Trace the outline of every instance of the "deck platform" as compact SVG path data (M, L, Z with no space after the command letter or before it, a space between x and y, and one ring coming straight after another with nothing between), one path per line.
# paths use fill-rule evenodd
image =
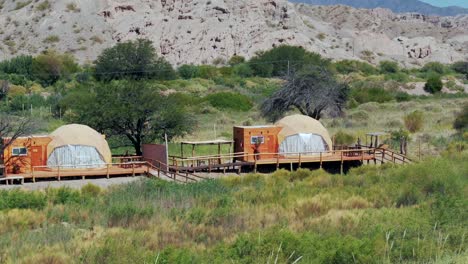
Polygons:
M47 169L34 171L34 173L16 174L9 174L4 178L7 179L17 177L21 177L25 179L34 179L32 180L43 178L56 178L59 180L63 178L72 177L82 177L83 179L87 177L106 177L108 178L112 176L132 176L144 174L148 173L148 167L143 165L141 166L136 166L127 168L123 168L119 166L109 166L109 168L95 169L61 169L59 170L55 169L51 170Z

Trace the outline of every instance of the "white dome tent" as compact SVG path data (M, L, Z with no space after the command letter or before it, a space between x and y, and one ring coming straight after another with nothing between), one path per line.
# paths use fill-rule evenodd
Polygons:
M101 168L105 167L107 163L111 163L111 152L107 142L103 135L102 135L88 126L73 124L71 125L66 125L59 128L50 135L52 139L47 148L47 153L48 157L47 162L47 166L51 168L62 166L68 169L78 169Z
M328 152L332 150L332 141L325 127L318 121L310 117L302 115L294 115L283 118L275 124L282 128L278 135L279 149L279 153L287 156L290 155L296 155L301 154L309 156L318 155L322 152L323 153Z

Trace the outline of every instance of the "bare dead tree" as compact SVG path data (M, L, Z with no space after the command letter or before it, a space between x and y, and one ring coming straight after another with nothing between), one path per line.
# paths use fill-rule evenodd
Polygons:
M10 146L17 138L30 134L35 129L35 123L29 118L17 117L4 114L0 113L0 153L1 157L0 160L0 164L5 164L9 162L9 160L4 160L3 156L4 150Z
M271 121L275 121L280 118L287 112L295 108L303 114L319 120L325 111L333 116L341 114L348 98L349 88L347 84L338 82L332 72L326 68L321 66L310 65L297 72L293 72L285 77L285 82L282 88L275 93L261 105L261 112Z

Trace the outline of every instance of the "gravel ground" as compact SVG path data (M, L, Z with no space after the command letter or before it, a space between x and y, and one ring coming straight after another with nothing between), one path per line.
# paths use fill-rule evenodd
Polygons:
M93 184L102 188L106 189L112 186L130 183L147 178L143 176L137 176L135 177L119 177L107 179L105 178L94 179L78 180L73 180L51 181L42 181L34 183L28 182L22 185L18 184L12 185L5 185L4 183L0 184L0 190L7 190L11 189L18 188L26 190L43 190L50 187L51 188L69 187L73 189L81 189L85 185L89 183Z

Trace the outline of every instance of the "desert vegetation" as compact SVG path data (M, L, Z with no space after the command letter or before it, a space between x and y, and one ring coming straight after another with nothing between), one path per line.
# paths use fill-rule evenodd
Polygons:
M0 254L2 263L32 262L37 263L97 263L137 262L142 263L261 263L267 262L286 263L392 263L398 262L427 263L462 263L467 256L466 218L467 155L449 154L442 157L403 167L384 166L353 169L347 176L332 175L322 171L299 170L295 172L279 171L271 175L251 175L213 180L187 185L181 185L155 180L147 180L104 191L90 184L79 191L65 188L49 189L44 192L0 191L0 218L4 224L0 229Z

